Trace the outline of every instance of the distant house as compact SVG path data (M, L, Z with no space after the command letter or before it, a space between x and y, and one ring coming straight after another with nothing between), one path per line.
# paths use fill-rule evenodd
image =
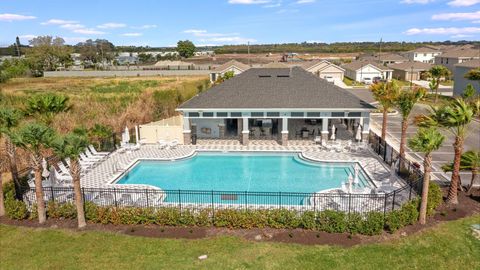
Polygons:
M393 78L395 79L407 81L416 80L420 80L423 74L429 70L432 66L432 64L422 62L414 61L410 61L406 62L388 65L393 71Z
M473 69L478 68L480 68L480 59L475 59L477 60L472 60L463 62L459 64L456 64L455 67L453 74L454 78L454 95L457 96L461 95L469 83L470 84L476 89L478 94L480 94L480 83L479 81L475 81L469 80L464 77L466 73Z
M328 61L324 60L318 60L316 61L308 61L302 64L301 67L305 69L305 70L314 74L321 78L325 79L328 78L326 77L331 78L335 81L343 81L345 70L345 69Z
M214 55L214 51L198 51L194 53L194 56L207 56Z
M391 68L369 61L355 61L350 63L348 63L341 66L345 69L345 76L359 82L371 81L373 78L378 77L388 81L392 79L392 75L393 71Z
M442 52L436 49L427 47L422 47L415 49L407 52L403 54L405 57L411 61L416 61L426 63L434 63L436 57L442 54Z
M385 65L405 62L409 60L405 57L401 55L393 53L384 53L378 54L380 53L376 53L374 54L363 54L358 57L359 60L366 61L372 61Z
M476 59L480 59L480 52L479 50L469 49L454 49L456 50L451 50L444 53L440 55L435 57L435 64L438 65L442 65L446 67L452 72L454 72L455 66L457 64L458 64L471 60Z
M164 61L159 61L155 63L153 68L148 68L151 69L158 69L177 70L185 70L194 69L194 64L189 62L180 61L162 60Z
M235 60L232 60L214 68L210 74L210 80L212 83L216 81L219 77L223 76L225 73L230 71L234 73L234 75L237 75L249 69L251 67L247 65Z

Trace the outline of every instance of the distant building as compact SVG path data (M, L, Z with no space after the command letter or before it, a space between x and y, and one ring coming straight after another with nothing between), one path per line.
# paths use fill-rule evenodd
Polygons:
M194 54L194 56L209 56L214 55L214 51L196 51Z
M349 63L342 65L345 70L345 76L356 81L361 82L371 82L374 78L379 77L385 80L390 81L392 77L393 70L390 68L371 61L356 61Z
M300 66L305 69L305 70L314 74L321 78L335 81L343 81L344 77L345 69L328 61L324 60L319 60L315 61L307 61L301 64Z
M247 65L235 60L232 60L214 68L210 74L210 80L212 83L216 81L219 77L223 76L226 72L232 71L235 75L237 75L249 69L251 67Z
M416 61L426 63L434 63L436 57L442 54L442 52L436 49L428 47L422 47L415 49L407 52L403 54L405 57L411 61Z
M378 54L380 53L376 53L374 54L363 54L358 57L359 60L366 61L372 61L385 65L405 62L409 60L405 57L401 55L393 53L384 53Z
M440 55L435 57L435 64L438 65L442 65L446 67L452 72L454 72L455 66L457 64L458 64L471 60L476 59L480 59L480 52L479 50L471 49L455 49L453 50L447 51Z
M151 67L147 68L150 69L158 69L177 70L185 70L194 69L195 65L193 63L189 62L180 61L162 60L164 61L159 61L154 64L153 68Z
M421 80L423 76L432 66L432 64L415 61L409 61L407 62L392 64L388 65L389 68L393 69L393 73L392 77L395 79L407 81L416 80Z
M476 89L478 94L480 94L480 83L479 81L475 81L469 80L464 77L466 73L467 73L471 70L476 68L480 68L480 59L475 59L477 60L472 60L463 62L459 64L456 64L454 70L453 74L454 78L454 96L458 96L462 94L468 84L471 84Z

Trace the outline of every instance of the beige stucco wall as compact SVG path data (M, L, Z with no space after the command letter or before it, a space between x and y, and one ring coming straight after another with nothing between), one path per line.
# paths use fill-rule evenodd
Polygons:
M179 141L179 143L183 144L183 116L176 116L174 117L143 125L139 126L140 139L145 141L145 143L150 144L156 144L160 140L171 141L175 139Z

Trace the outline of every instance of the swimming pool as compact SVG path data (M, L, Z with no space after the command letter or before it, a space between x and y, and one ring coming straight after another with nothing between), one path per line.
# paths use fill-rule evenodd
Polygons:
M278 193L313 193L330 189L341 188L341 183L347 181L349 174L354 175L356 163L320 162L314 162L303 159L296 153L267 153L233 152L226 153L210 152L200 152L191 158L174 161L162 161L140 160L115 183L124 185L133 184L144 184L158 187L166 192L165 202L185 202L198 203L204 202L229 203L278 204ZM370 186L371 182L363 170L358 166L358 180L357 188ZM303 205L304 194L296 197L284 195L290 198L281 204ZM267 193L272 193L271 200L267 197L260 199L255 195L256 192ZM214 195L209 196L209 191L215 191ZM192 192L185 193L178 190Z

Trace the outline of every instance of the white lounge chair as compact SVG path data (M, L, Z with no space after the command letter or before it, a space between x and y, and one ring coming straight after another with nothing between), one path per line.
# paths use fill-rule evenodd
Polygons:
M84 153L85 156L90 159L95 160L95 159L99 161L101 161L105 159L107 157L103 156L97 156L93 154L87 149Z
M168 147L171 149L175 149L177 147L178 143L179 143L177 139L174 139L174 140L168 143Z
M95 149L93 145L89 145L88 148L94 155L101 156L107 156L111 153L107 152L99 152Z
M159 140L158 143L160 149L165 149L168 145L166 141L164 140Z
M321 144L322 140L321 136L316 136L314 140L314 143L317 144Z

